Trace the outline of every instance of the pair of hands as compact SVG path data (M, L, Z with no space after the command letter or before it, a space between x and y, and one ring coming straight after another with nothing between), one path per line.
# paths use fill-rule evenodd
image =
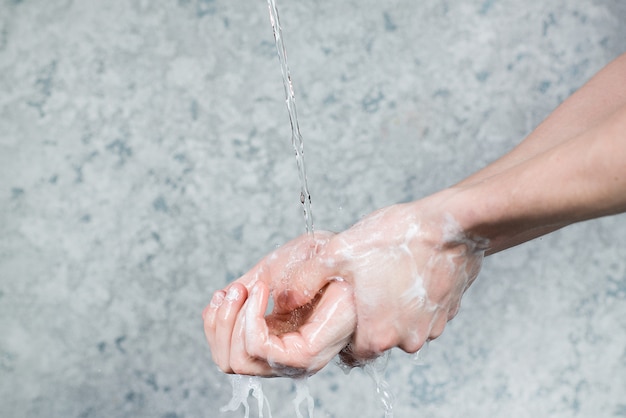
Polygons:
M626 85L623 81L626 68L626 53L606 67L561 105L515 149L454 187L417 202L393 206L373 213L346 231L336 234L316 232L315 238L300 237L267 256L249 272L226 288L217 292L203 313L206 334L215 361L224 372L267 376L309 374L319 370L339 352L346 363L357 364L396 346L410 352L416 352L426 340L436 338L458 310L461 296L478 274L485 250L493 253L579 221L626 211L623 133L626 125ZM265 317L265 310L271 293L274 300L273 313ZM490 238L491 242L467 236L464 230Z
M478 275L486 246L484 242L466 237L451 216L428 210L433 206L420 201L396 205L376 211L342 233L316 232L314 237L300 236L268 255L246 274L222 290L217 291L203 313L205 333L215 362L223 372L267 376L296 376L313 374L325 366L337 353L348 365L358 365L396 346L408 352L417 352L427 340L438 338L447 323L458 311L462 294ZM266 310L271 296L274 304L272 312L266 316Z

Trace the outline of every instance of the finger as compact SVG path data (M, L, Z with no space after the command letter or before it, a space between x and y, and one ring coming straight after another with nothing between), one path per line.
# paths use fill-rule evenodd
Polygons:
M311 259L303 261L295 265L287 272L284 280L280 283L275 284L274 289L274 312L279 314L290 312L309 303L317 296L319 291L325 287L331 279L337 276L336 272L332 264L327 262L324 258L315 257Z
M252 375L266 377L271 377L276 375L266 361L254 357L249 354L246 349L245 333L246 327L246 321L247 307L245 306L240 310L235 323L231 341L230 352L230 367L234 373L244 375Z
M253 346L258 347L263 347L268 343L269 337L269 329L264 315L269 299L269 290L266 284L262 282L258 282L253 287L251 291L249 301L246 307L246 321L244 330L246 345L248 348ZM266 359L265 353L259 349L253 350L248 349L248 353L253 356L259 358Z
M276 267L280 268L280 272L273 271L274 276L280 276L280 280L275 280L272 286L275 304L274 312L279 313L289 312L312 301L320 290L327 284L327 278L332 274L332 269L329 269L328 257L321 257L334 234L326 231L317 231L314 237L308 236L299 237L277 251L277 263L272 264L272 270L276 270Z
M214 292L214 293L209 304L203 309L202 313L202 317L205 322L209 322L210 324L214 325L215 317L217 310L221 305L226 294L225 290L218 290Z
M307 343L311 357L307 366L309 371L318 371L331 361L350 341L356 328L357 318L352 289L346 282L333 281L329 284L309 320L300 330L302 337Z
M266 361L271 367L276 367L281 368L281 364L276 364L276 359L285 359L287 356L287 350L278 336L270 335L268 326L263 314L267 308L267 302L269 298L269 290L265 283L259 282L254 285L250 297L246 307L245 340L246 350L251 357Z
M247 291L246 287L239 283L233 283L228 289L221 305L218 309L216 314L215 337L213 344L213 355L215 363L226 373L231 373L230 362L230 348L233 330L237 316L247 298Z
M407 331L403 338L398 345L399 348L408 353L414 353L418 352L426 341L426 333L421 333L416 329L412 329Z
M350 351L353 357L359 362L367 362L378 357L397 343L398 338L398 334L392 321L387 318L360 318L361 324L356 330L350 346Z
M204 332L210 347L212 347L214 343L215 339L215 320L218 308L220 307L224 299L226 293L222 290L219 290L214 293L212 298L209 304L203 309L202 315L204 322Z
M351 288L346 283L331 283L306 323L296 332L292 332L280 335L270 335L266 324L262 317L262 313L265 306L257 295L266 291L261 283L254 288L247 308L246 345L249 354L258 358L266 359L269 365L279 374L292 376L297 375L310 374L319 370L325 365L348 343L356 325L356 313L354 307Z
M259 282L254 285L246 307L245 340L246 351L251 358L263 363L263 367L259 365L262 375L269 376L281 376L298 377L306 374L306 370L290 367L276 362L273 357L284 358L286 350L281 341L276 335L270 335L270 331L264 316L264 312L266 311L269 297L269 290L266 284L262 282ZM266 370L262 369L266 366L270 368Z
M436 311L431 321L430 326L428 337L429 340L433 340L437 338L442 334L444 330L448 320L448 316L445 312L441 311Z

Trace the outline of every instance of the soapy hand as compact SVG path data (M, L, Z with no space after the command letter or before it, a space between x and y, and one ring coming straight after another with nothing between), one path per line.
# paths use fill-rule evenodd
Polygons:
M447 323L458 311L462 295L477 276L486 250L492 254L576 222L626 212L624 134L626 123L626 90L623 81L626 53L610 64L568 99L517 147L501 158L455 186L420 201L388 207L369 215L346 231L335 235L317 232L315 240L301 237L274 252L225 291L218 291L204 313L206 334L215 360L224 371L265 375L310 372L319 369L338 349L347 363L357 364L396 346L414 353L428 340L439 336ZM271 291L274 297L273 315L262 316Z
M224 290L216 292L205 312L205 331L215 361L223 371L264 376L310 374L320 369L340 351L343 361L350 365L357 365L397 346L408 352L417 352L426 341L440 336L446 324L458 311L462 295L478 275L487 243L483 240L465 236L451 216L432 209L441 207L429 200L391 206L372 213L349 229L339 234L316 232L315 239L305 236L296 239L267 256L248 273ZM274 299L274 309L271 315L263 317L271 292Z
M300 296L307 299L302 305L289 310L265 315L271 293L276 304L290 293L290 283L294 282L293 272L306 274L306 269L302 269L301 264L312 258L329 241L330 233L318 232L315 237L303 236L292 241L267 256L246 274L223 290L217 291L203 313L205 333L215 362L223 372L264 376L299 376L312 374L322 368L350 341L356 322L351 289L346 283L339 280L328 281L318 289L303 292Z
M287 312L308 302L310 295L330 281L339 279L353 287L357 324L351 343L342 353L342 359L349 364L355 365L379 355L396 346L410 353L417 352L426 341L438 337L447 323L458 311L462 295L478 275L487 244L486 240L466 237L451 216L431 209L441 207L429 200L391 206L372 213L347 230L331 237L315 256L296 266L302 271L292 271L289 289L282 290L283 296L275 308L276 312Z

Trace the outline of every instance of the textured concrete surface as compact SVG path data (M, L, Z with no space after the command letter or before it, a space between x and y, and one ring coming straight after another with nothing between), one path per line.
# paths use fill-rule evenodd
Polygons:
M1 0L0 13L0 417L241 417L244 410L220 415L231 394L228 378L215 370L202 333L200 313L213 291L239 275L270 249L305 231L299 204L299 188L281 82L265 0ZM417 198L455 182L513 147L565 97L626 48L626 7L623 1L403 0L283 1L279 5L298 103L317 229L341 230L377 207ZM396 417L626 417L626 219L623 215L577 225L488 259L479 280L467 294L460 313L418 366L400 352L392 355L386 376L397 398ZM309 381L318 417L382 417L372 381L359 369L346 376L333 364ZM263 383L275 417L293 417L294 386L289 380L277 379Z

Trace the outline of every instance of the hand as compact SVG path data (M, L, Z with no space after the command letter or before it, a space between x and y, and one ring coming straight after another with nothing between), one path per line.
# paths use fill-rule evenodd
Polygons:
M350 365L357 365L397 346L409 352L416 352L428 340L438 337L459 309L461 297L479 272L487 242L465 236L451 216L439 211L443 207L440 196L421 201L388 207L373 213L346 231L336 235L318 232L315 240L301 236L269 255L234 284L237 296L227 296L225 291L217 291L205 314L205 330L215 361L224 371L265 376L307 374L320 369L349 341L349 346L341 351L342 360ZM269 297L265 287L270 285L274 296L274 310L272 315L262 318ZM256 283L259 288L243 310L247 293Z
M267 256L244 276L223 290L217 291L203 313L205 333L215 362L223 372L264 376L298 376L311 374L321 369L350 341L356 322L351 289L345 282L331 281L307 296L309 300L304 304L287 312L265 315L272 288L277 286L285 292L274 296L275 301L281 299L281 295L289 295L293 271L306 275L306 269L300 268L300 264L310 259L328 240L331 234L319 232L315 239L305 236L296 239Z
M331 237L315 256L298 266L302 271L291 272L292 281L287 290L281 290L282 297L275 308L275 312L287 312L308 302L312 294L331 280L339 278L353 287L357 326L350 346L341 357L350 364L356 364L376 356L393 347L397 346L408 352L416 352L428 340L436 338L442 333L447 321L453 318L459 309L461 297L479 273L487 242L465 236L453 218L439 211L443 207L441 195L420 201L392 206L378 211L366 217L346 231Z

